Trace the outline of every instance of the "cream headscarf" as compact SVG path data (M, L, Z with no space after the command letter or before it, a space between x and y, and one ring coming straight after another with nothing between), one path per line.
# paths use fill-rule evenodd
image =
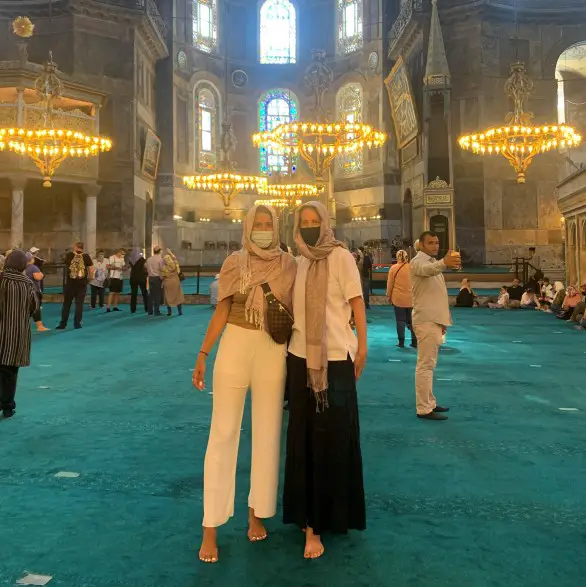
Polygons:
M261 287L262 283L268 283L275 297L287 307L291 309L292 289L296 274L296 263L292 256L282 251L280 245L278 218L274 209L267 206L259 206L255 205L248 213L243 224L242 249L229 256L225 261L222 267L219 280L218 297L219 302L237 293L248 294L245 309L246 320L261 329L265 329L265 315L264 294ZM271 215L273 222L273 238L269 249L262 249L252 242L251 237L257 211L265 212Z
M315 394L318 410L328 407L327 393L328 383L327 369L328 365L326 330L326 307L329 269L328 258L331 252L338 247L346 247L343 243L335 239L331 225L328 211L324 205L319 202L310 202L297 209L295 216L294 237L299 253L311 261L306 280L306 298L305 313L306 335L306 357L308 372L308 385ZM313 208L321 218L321 229L319 239L314 247L307 245L302 238L300 231L300 224L301 212L307 208Z

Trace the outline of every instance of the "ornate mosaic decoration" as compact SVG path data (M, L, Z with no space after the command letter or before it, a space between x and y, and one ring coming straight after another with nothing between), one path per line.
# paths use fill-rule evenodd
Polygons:
M260 62L264 64L291 64L296 62L297 37L296 14L295 6L288 0L265 0L260 9Z
M338 52L341 54L347 54L361 49L363 45L363 0L337 0L338 45Z
M265 94L260 100L259 109L259 128L260 132L270 132L279 126L297 120L298 118L298 110L297 101L290 91L282 89L274 89ZM263 146L260 150L261 173L265 175L273 172L286 173L289 168L289 164L287 156L283 153L279 153L272 148ZM298 157L294 156L292 163L296 167Z
M336 119L345 121L352 124L362 122L363 102L363 91L360 83L351 83L342 87L338 92L336 99ZM363 155L362 151L356 151L355 153L343 154L337 158L337 167L338 173L348 175L362 172L363 168Z
M215 51L217 47L218 23L218 19L217 0L194 0L193 7L193 42L195 47L200 50L207 53L211 53Z

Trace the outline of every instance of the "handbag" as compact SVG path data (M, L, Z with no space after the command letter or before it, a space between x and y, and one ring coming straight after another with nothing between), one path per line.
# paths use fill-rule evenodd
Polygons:
M267 304L267 321L268 331L273 340L278 344L285 344L290 340L292 333L294 321L293 317L287 307L283 304L274 296L268 283L263 283L262 287Z
M393 285L391 291L388 296L389 300L392 300L392 292L393 293L397 277L401 270L407 263L403 263L395 275L395 277L393 281ZM392 301L390 302L392 306Z

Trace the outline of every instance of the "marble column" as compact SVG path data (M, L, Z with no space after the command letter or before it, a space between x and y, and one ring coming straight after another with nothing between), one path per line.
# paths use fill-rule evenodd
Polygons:
M84 225L85 229L84 233L85 251L93 257L95 257L96 252L97 230L97 197L101 189L101 186L93 185L85 185L84 190L86 195L85 204L85 220Z
M12 188L12 203L11 226L11 241L10 246L13 248L21 248L24 244L24 191L27 180L23 178L11 178Z

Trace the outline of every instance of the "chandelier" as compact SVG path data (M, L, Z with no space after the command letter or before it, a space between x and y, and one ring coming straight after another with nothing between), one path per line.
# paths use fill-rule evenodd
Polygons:
M533 113L525 111L525 102L532 93L534 85L528 76L523 62L516 62L511 65L511 75L505 83L505 91L513 103L513 111L508 113L503 126L496 128L490 128L479 133L460 137L459 141L460 147L479 155L489 155L494 154L504 156L515 170L517 174L517 182L521 184L526 182L526 170L537 155L558 148L570 148L580 144L582 137L570 126L563 124L552 124L537 126L532 124Z
M299 207L302 203L301 199L292 198L288 198L284 197L285 198L261 199L255 201L255 205L272 207L276 209L281 210L295 208Z
M43 186L47 188L52 187L51 179L61 163L69 157L83 157L96 156L101 152L111 151L112 143L109 139L97 136L90 136L78 131L60 128L55 122L54 113L54 102L63 96L63 86L56 73L58 67L52 60L52 56L50 52L48 62L43 66L42 71L35 83L37 93L40 97L43 108L43 123L41 127L35 128L0 128L0 150L7 148L13 152L30 158L39 169L44 179Z
M292 156L300 155L307 164L317 180L323 182L333 160L337 155L358 153L365 147L371 148L383 146L387 134L374 129L371 125L344 121L328 122L323 105L324 94L331 88L333 80L333 72L326 63L326 52L314 50L312 62L306 71L305 83L313 93L315 101L315 120L303 121L294 121L278 126L270 131L253 134L253 143L258 147L264 147L279 155Z

